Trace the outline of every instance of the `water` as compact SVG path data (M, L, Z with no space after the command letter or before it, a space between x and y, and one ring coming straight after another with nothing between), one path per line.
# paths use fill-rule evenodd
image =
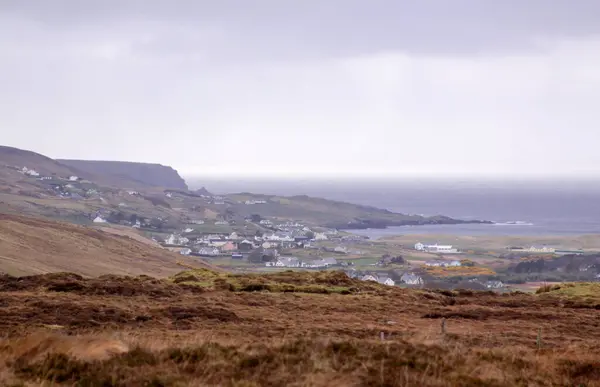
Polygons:
M200 183L190 179L191 186L205 186L216 193L247 192L287 195L304 194L389 209L396 212L426 215L445 215L461 219L491 220L497 223L493 225L443 225L394 227L382 230L358 230L354 231L374 238L385 235L412 234L493 235L567 235L600 234L600 181L587 181L567 180L560 181L542 180L499 181L455 180L338 180L234 180L216 181L204 180Z

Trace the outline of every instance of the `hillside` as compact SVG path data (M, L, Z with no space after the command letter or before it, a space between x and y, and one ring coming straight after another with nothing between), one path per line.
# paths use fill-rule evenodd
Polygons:
M16 275L23 275L67 271L87 276L95 276L105 274L149 275L165 277L183 270L176 262L181 261L193 266L206 267L200 260L187 259L182 256L126 236L115 235L118 231L108 233L96 229L59 222L14 215L0 214L0 272Z
M173 168L159 164L113 161L72 160L57 160L63 164L96 175L108 176L122 178L126 178L141 184L154 187L159 187L188 190L188 188L183 178Z
M164 281L146 277L109 276L85 279L69 273L16 278L0 275L0 331L0 384L8 386L252 386L467 386L600 386L600 331L598 327L598 300L582 300L571 292L565 296L556 290L540 294L496 294L492 292L414 290L391 287L349 279L342 273L283 273L267 275L218 275L206 270L194 270Z
M34 169L39 173L50 176L54 175L63 176L67 176L80 174L82 172L43 155L31 151L5 146L0 146L0 166L9 167L18 167L19 169L26 167L30 169Z
M297 219L333 228L348 229L381 228L392 226L434 224L452 224L467 223L466 221L454 219L444 216L427 217L397 213L374 207L336 201L320 198L310 197L305 195L289 196L262 195L249 193L227 195L229 199L234 203L233 208L235 212L245 216L256 214L267 217L286 219ZM264 201L265 203L248 205L243 203L250 201ZM471 221L469 223L480 223L484 221Z

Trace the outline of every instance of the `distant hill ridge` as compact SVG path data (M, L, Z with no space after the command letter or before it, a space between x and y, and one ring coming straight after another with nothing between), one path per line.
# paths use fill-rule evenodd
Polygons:
M64 177L74 175L100 183L112 186L127 187L143 186L171 188L184 190L188 189L186 182L174 168L160 164L114 161L79 160L53 159L35 152L7 146L0 146L0 166L20 167L26 167L47 176L57 175Z
M97 175L111 176L121 178L127 178L140 183L151 186L180 189L187 191L188 187L184 179L180 176L176 170L171 167L159 164L132 162L89 160L76 160L58 159L57 161L63 164L77 169L83 171Z

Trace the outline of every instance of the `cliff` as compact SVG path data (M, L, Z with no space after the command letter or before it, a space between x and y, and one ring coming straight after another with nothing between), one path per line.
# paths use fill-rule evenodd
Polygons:
M188 189L187 185L175 169L159 164L140 163L134 162L108 161L74 160L57 160L63 164L95 175L110 176L115 178L128 179L134 182L149 186L161 187L186 190Z

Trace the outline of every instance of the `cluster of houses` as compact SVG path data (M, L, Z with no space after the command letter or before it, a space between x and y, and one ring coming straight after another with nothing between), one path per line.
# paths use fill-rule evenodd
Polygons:
M303 225L290 224L283 226L289 229L293 226L294 230L286 231L278 231L260 236L256 235L251 237L238 234L234 232L227 234L203 234L195 237L189 234L195 230L189 227L178 233L170 234L161 242L165 247L178 248L180 253L186 255L195 255L207 257L213 257L230 255L234 258L240 258L255 250L260 249L266 251L277 251L277 249L302 248L310 249L317 248L311 244L315 241L328 239L327 232L315 233ZM330 262L323 263L318 260L308 262L297 263L271 260L266 264L281 267L326 267L333 264ZM329 250L332 254L347 254L346 246L338 246Z
M355 271L347 271L346 273L350 278L354 278L359 279L365 281L370 281L377 282L384 285L392 286L396 286L396 281L393 280L389 275L380 273L371 273L361 274ZM423 278L419 275L413 272L404 272L400 277L398 284L413 285L421 285L424 283Z

